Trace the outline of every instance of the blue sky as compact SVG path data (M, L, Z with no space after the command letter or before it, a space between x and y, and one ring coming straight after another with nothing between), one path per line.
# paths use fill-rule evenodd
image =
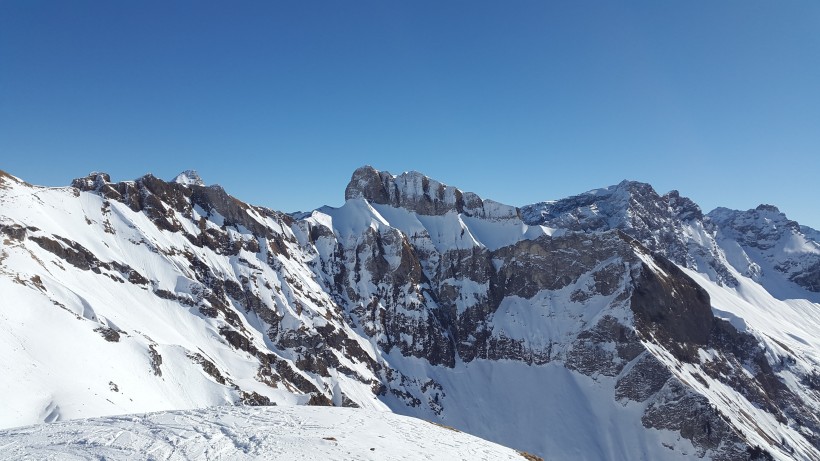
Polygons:
M413 169L480 195L516 205L557 198L630 179L650 182L660 193L676 188L708 210L718 205L744 209L771 202L799 222L819 228L820 87L820 3L813 1L574 2L564 1L299 1L274 2L142 1L138 2L5 0L0 3L0 168L36 184L62 185L93 170L106 171L116 180L133 179L149 171L165 179L191 167L243 200L287 211L342 204L345 185L355 167L367 164L396 173Z

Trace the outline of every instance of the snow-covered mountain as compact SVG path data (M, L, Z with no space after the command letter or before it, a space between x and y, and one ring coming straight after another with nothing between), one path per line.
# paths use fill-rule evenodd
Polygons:
M364 166L353 173L342 207L291 215L245 204L188 170L169 183L149 175L117 184L100 172L75 180L69 188L42 188L5 174L0 177L0 316L0 360L6 373L0 381L10 398L0 402L0 425L6 427L75 418L242 403L353 406L420 417L550 459L820 459L820 251L815 230L794 223L768 205L744 213L719 209L708 214L675 191L660 196L647 184L628 182L561 200L520 207L499 204L413 172L395 175Z

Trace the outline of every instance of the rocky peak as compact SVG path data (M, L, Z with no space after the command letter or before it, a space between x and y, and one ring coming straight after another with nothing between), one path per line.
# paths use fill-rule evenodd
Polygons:
M753 246L767 246L787 233L801 234L800 224L787 218L778 208L772 205L762 204L755 208L745 211L733 210L726 208L717 208L707 215L721 230L725 234L732 235L741 243Z
M753 261L749 268L739 267L742 272L773 274L779 273L799 286L815 293L820 292L820 243L818 243L818 232L789 219L773 205L760 205L754 209L742 211L718 208L709 213L707 217L718 230L720 238L736 242ZM792 296L786 293L779 296Z
M364 199L372 203L388 205L409 210L422 215L443 215L449 212L463 213L468 216L496 219L518 218L518 208L488 200L483 200L476 194L469 192L463 192L457 188L442 183L415 171L405 172L399 175L379 171L369 165L355 170L345 192L345 200Z
M736 282L712 248L688 237L686 232L680 232L684 227L691 227L697 234L703 227L703 213L698 205L674 189L661 197L650 184L626 180L615 185L555 201L537 203L523 207L521 211L523 221L531 225L541 225L578 232L599 232L617 229L638 241L653 252L659 252L676 263L686 267L704 270L721 283L732 285Z
M662 198L669 206L672 213L678 217L682 221L702 220L704 216L700 207L693 201L687 197L682 197L678 190L672 190L663 196Z
M632 195L658 197L658 194L650 184L632 180L624 180L614 187L616 192L627 192Z
M185 170L176 176L173 181L178 184L189 186L192 185L201 186L205 186L205 183L199 175L197 171L193 170Z
M522 207L522 218L529 224L541 224L578 231L600 231L614 229L640 229L655 230L670 220L702 219L702 211L692 200L681 196L678 191L672 191L663 196L659 195L650 184L635 181L625 180L618 184L607 188L597 189L561 200L538 203Z
M110 183L110 175L102 172L91 172L85 177L81 178L77 178L72 181L71 185L76 188L83 191L93 191L101 189L106 184Z
M381 204L390 204L390 196L387 190L386 185L389 174L384 174L385 178L382 180L382 173L371 166L367 165L356 169L352 175L351 179L345 190L345 200L356 199L365 199L372 203Z
M775 213L779 214L781 212L780 211L776 206L767 204L759 204L754 210Z

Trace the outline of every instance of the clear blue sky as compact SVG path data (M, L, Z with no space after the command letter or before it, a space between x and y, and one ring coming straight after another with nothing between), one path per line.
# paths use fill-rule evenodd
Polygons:
M286 211L342 204L344 187L355 167L367 164L396 173L410 169L499 201L518 205L561 197L629 179L651 182L660 193L676 188L708 210L719 205L746 210L762 202L776 204L792 218L818 229L820 220L820 1L803 1L421 1L73 1L4 0L0 2L0 168L36 184L62 185L93 170L108 171L115 180L133 179L147 172L169 179L182 169L196 168L207 182L218 182L240 199Z

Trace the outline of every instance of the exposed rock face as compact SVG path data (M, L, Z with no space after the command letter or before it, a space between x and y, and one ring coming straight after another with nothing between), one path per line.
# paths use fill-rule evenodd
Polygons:
M0 215L1 258L27 258L36 262L30 272L1 268L0 280L32 292L93 327L95 339L139 351L148 378L164 387L180 373L192 379L192 388L217 389L222 401L252 405L288 403L386 408L451 424L529 451L547 454L543 427L559 429L542 396L569 375L582 402L605 395L609 418L623 426L636 425L644 432L625 434L624 452L601 452L604 457L642 456L627 447L654 447L652 453L678 458L745 459L754 454L811 459L820 452L820 403L815 356L791 343L715 317L709 293L683 270L694 270L717 282L714 290L739 286L749 274L765 277L720 246L731 238L751 261L767 261L799 288L815 290L814 234L792 222L775 221L780 212L763 206L749 216L719 210L704 216L698 206L675 191L660 196L647 184L629 182L558 201L518 208L492 202L410 171L397 176L365 166L355 171L345 192L347 203L340 209L324 208L298 218L241 202L218 186L207 186L190 170L169 183L150 175L117 184L105 173L93 173L72 183L73 189L43 191L61 203L82 203L59 217L91 232L69 234L49 221L23 222L23 213ZM497 400L531 407L527 417L498 421L479 412ZM546 381L515 383L515 389L492 387L503 380L494 369L526 376L536 369ZM114 298L73 295L90 283L106 292L122 291L123 308L109 306ZM800 260L773 251L794 236L803 236ZM145 325L128 316L146 306L159 306L153 313L159 320ZM596 417L580 406L571 411L583 420ZM127 394L126 378L116 377L119 394ZM181 339L171 339L173 329L185 329ZM8 180L9 187L32 187ZM54 273L72 272L64 281Z
M708 344L715 320L711 310L709 295L666 258L649 256L656 269L652 270L645 263L635 281L635 287L630 302L635 318L636 327L640 332L652 337L680 360L690 362L697 360L697 350L704 347Z
M519 215L517 208L482 199L474 193L466 192L443 184L415 171L407 172L394 176L387 172L380 172L369 166L365 166L355 171L345 191L345 199L365 199L372 203L389 205L415 212L421 215L437 216L450 212L462 213L468 216L473 216L485 218L515 218Z
M643 352L639 360L635 362L631 370L619 379L616 386L616 399L629 399L638 402L643 402L656 395L670 379L672 375L665 365L654 356L647 352Z
M710 459L725 461L745 459L751 447L747 446L736 431L711 404L708 399L691 391L688 387L672 377L658 393L656 400L651 403L642 417L642 421L646 427L651 428L679 431L682 437L690 440L697 449L697 457L703 457L709 455Z

